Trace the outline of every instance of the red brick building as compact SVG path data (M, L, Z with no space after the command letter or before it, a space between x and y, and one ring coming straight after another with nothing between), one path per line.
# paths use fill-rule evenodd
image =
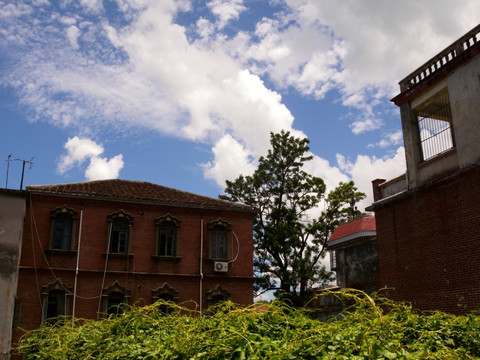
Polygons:
M477 26L400 82L401 93L392 100L400 108L407 166L406 174L390 181L379 179L373 182L375 203L368 209L375 211L377 230L379 273L377 287L391 287L387 294L393 299L410 301L418 309L436 309L453 313L459 313L480 308L480 99L480 26Z
M97 319L123 308L121 304L147 304L162 298L202 311L212 304L227 298L238 304L250 304L253 300L253 258L252 227L255 214L249 206L189 193L145 182L121 180L106 180L70 184L29 186L16 300L22 311L16 314L14 326L29 329L37 328L45 319L60 315ZM20 329L14 329L13 338L15 343L21 333Z

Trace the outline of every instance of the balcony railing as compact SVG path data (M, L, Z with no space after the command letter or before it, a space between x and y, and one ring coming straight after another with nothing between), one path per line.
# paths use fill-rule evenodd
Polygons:
M477 25L476 27L450 45L423 65L399 82L401 92L408 90L421 82L427 79L460 55L461 54L480 44L480 25Z

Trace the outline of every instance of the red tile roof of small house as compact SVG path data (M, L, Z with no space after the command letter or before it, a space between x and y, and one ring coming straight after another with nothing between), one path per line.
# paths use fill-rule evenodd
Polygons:
M371 216L372 217L364 217L348 223L338 226L334 231L328 240L328 242L332 242L332 241L357 234L368 232L376 231L375 217Z
M27 186L27 192L65 196L89 197L106 200L126 201L135 202L145 202L158 204L191 207L212 208L239 211L253 212L253 209L247 205L223 200L192 193L142 181L138 181L115 179L102 180L74 183L43 185L33 185Z

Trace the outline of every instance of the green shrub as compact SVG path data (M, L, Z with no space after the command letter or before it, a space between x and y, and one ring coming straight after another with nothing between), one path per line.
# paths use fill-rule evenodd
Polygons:
M239 307L230 302L223 303L207 316L199 316L190 310L175 305L176 311L164 314L165 303L159 302L142 308L134 306L121 316L100 321L86 320L73 321L66 319L50 326L44 326L26 335L21 341L16 351L27 359L113 359L306 359L480 359L480 315L474 312L464 316L456 316L438 312L419 314L406 304L391 302L376 295L372 298L361 292L349 290L341 293L341 297L351 305L335 320L324 322L316 320L309 309L296 309L279 302L259 306Z

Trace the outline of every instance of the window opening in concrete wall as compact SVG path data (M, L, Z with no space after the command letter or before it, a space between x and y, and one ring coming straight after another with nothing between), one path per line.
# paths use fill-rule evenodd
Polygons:
M330 253L330 260L331 270L333 270L337 268L337 255L336 250L331 250Z
M420 146L423 161L428 160L454 147L455 146L453 133L452 120L449 98L447 89L444 89L432 97L415 109L418 123L418 128L420 140Z

